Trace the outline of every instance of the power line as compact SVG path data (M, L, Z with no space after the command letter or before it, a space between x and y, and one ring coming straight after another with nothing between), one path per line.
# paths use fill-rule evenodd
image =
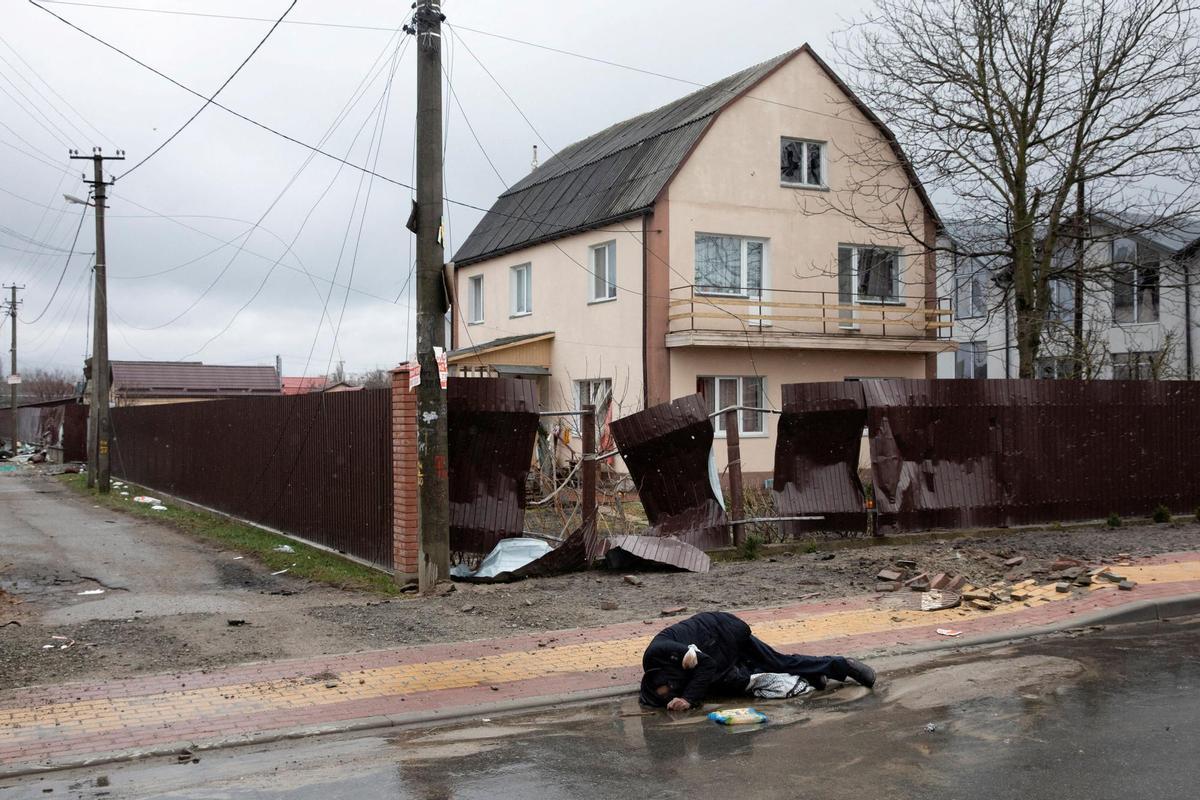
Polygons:
M11 99L13 104L22 110L35 122L40 126L65 148L70 148L69 136L28 98L15 83L6 75L0 72L0 75L22 98L28 104L41 115L41 120L28 108L18 100L1 85L0 91Z
M191 115L180 127L146 156L123 173L121 177L126 177L148 161L163 149L196 119L232 81L262 47L294 7L298 0L293 0L290 4L245 58L212 95L206 98L204 104Z
M75 247L86 216L86 209L80 215L80 220L73 238L70 250L67 255L64 261L64 265L54 289L46 305L40 313L32 320L21 320L26 324L33 324L39 321L50 307L56 297L70 263L71 259L75 253Z
M55 90L53 86L43 78L33 66L6 40L0 35L0 41L49 91L69 109L90 129L111 146L116 147L115 143L94 125L65 98ZM67 121L67 117L55 108L58 113ZM47 104L53 106L47 99ZM46 98L38 92L39 96ZM81 133L78 128L75 129Z
M114 10L169 15L256 22L272 22L270 18L255 17L190 11L132 7L108 4L75 2L68 0L40 0L45 3L97 9ZM332 23L304 20L285 20L286 24L294 25L383 32L394 32L395 29L382 26L359 25L342 23Z

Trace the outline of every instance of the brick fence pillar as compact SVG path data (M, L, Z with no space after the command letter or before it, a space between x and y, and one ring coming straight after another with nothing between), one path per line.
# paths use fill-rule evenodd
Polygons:
M418 539L419 533L418 510L418 471L415 391L409 388L409 367L401 366L392 371L391 413L392 417L393 510L393 558L395 579L400 585L418 580Z

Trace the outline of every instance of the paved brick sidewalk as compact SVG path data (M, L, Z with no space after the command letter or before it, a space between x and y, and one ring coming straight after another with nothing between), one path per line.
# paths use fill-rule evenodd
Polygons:
M640 655L650 637L667 622L656 620L528 636L246 665L216 671L142 677L95 684L70 684L0 692L0 774L171 748L277 735L301 730L391 724L423 718L483 713L489 708L630 688L639 678ZM1134 592L1120 592L1112 584L1098 584L1085 591L1061 594L1048 585L1028 602L1009 604L988 613L965 608L931 612L897 610L877 595L739 612L763 639L782 649L815 653L862 654L887 648L919 646L946 640L935 632L939 626L964 630L964 638L1054 624L1085 613L1139 601L1200 593L1200 551L1142 560L1119 570L1141 584Z

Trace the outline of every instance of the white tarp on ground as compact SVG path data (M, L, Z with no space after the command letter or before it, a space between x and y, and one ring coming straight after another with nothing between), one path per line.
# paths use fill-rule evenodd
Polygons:
M514 537L500 540L492 551L483 559L478 570L472 572L464 563L451 567L451 575L460 578L492 578L499 574L514 571L554 550L546 541L527 537Z

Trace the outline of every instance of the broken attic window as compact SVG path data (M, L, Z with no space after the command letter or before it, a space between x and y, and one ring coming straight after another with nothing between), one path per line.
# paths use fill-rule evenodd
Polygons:
M816 142L785 138L781 140L781 182L789 184L815 186L825 186L823 164L824 144Z

